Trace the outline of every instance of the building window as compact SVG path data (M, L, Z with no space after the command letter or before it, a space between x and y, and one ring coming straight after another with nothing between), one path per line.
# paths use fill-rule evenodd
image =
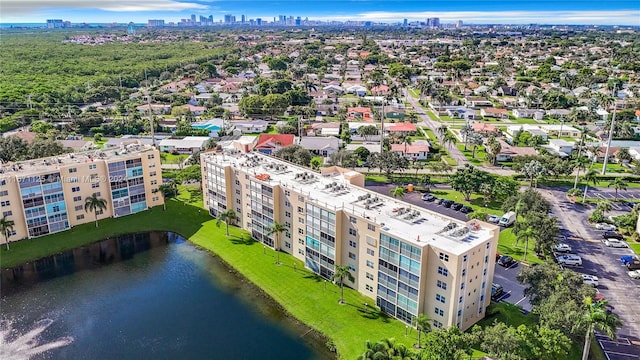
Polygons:
M10 202L11 201L8 200L0 202L0 205L3 206L10 206Z
M300 202L304 202L304 197L299 195L298 197L298 201Z
M440 253L439 254L439 259L444 261L447 262L449 261L449 256L448 254Z
M289 201L285 201L285 207L291 208L289 207L291 207L291 203Z
M353 236L356 236L357 234L356 230L352 228L349 228L349 234Z
M482 313L483 311L483 307L480 307L478 311L478 313Z
M298 242L300 245L304 245L305 244L303 239L299 238L298 241Z
M371 224L367 224L369 225L367 226L368 230L373 231L375 231L375 225Z
M487 272L487 271L486 267L483 271L483 275L486 276Z
M149 164L149 168L155 168L156 164L156 163L153 162Z
M8 195L8 191L6 190L2 191L0 191L0 196L6 196Z
M348 264L349 270L356 272L354 271L356 271L356 267L352 264Z
M289 222L285 222L284 225L285 223L285 227L290 229L291 227L291 223Z
M6 180L2 179L4 180L0 180L0 186L5 186L6 184Z
M78 205L76 206L75 207L75 211L81 211L83 210L83 206L82 205Z
M459 303L462 303L463 302L463 298L461 295L459 298Z
M285 217L291 217L291 213L288 211L285 212Z
M468 258L468 255L464 255L463 258L463 262L467 262Z
M444 316L444 312L443 310L438 308L439 307L435 307L435 311L434 312L435 314L440 316Z
M462 310L458 310L457 313L457 315L458 317L462 315Z
M349 218L351 223L355 223L353 224L357 223L357 219L354 217L349 216L351 217Z
M96 164L90 164L88 168L90 169L88 170L92 170L96 169L97 165L96 167Z
M299 228L298 231L298 233L302 235L303 233L304 235L304 230L301 228Z
M84 219L84 215L82 213L81 215L77 215L76 218L77 220L81 220Z
M285 237L287 238L291 238L291 233L287 231L286 233L285 231ZM290 248L290 243L289 246Z
M373 269L374 267L374 263L371 261L367 260L366 262L366 266Z
M461 282L461 287L460 288L461 290L464 289L465 285L464 281L462 284Z
M241 200L240 199L236 199L236 204L240 205L241 204Z
M487 249L491 248L490 247L490 243L487 243L486 246Z
M240 186L240 181L236 179L235 181L235 185L238 186Z
M367 291L368 290L369 292L373 292L373 287L367 284L365 287Z
M367 255L374 256L375 256L375 251L371 249L367 249Z
M7 217L12 216L12 211L10 210L6 211L3 212L3 217Z
M241 193L239 189L236 189L235 191L236 195L241 195Z
M488 262L489 257L487 256L485 256L484 261L485 263L489 263Z
M465 276L466 274L466 269L463 269L462 272L462 276Z
M285 196L290 196L290 191L289 190L285 190L285 192L284 190Z
M445 277L448 276L448 270L440 266L438 268L438 274L445 276Z
M440 322L436 320L434 320L433 323L434 327L438 328L442 328L443 324Z
M285 247L289 249L291 248L291 243L289 242L285 242Z
M447 284L444 282L440 280L437 280L437 287L442 289L445 290L447 289Z
M73 201L76 202L82 201L82 197L81 196L77 196L73 198Z
M72 192L78 192L80 191L80 187L73 187L72 190Z
M304 212L304 209L302 207L298 207L297 209L298 213L300 213Z
M156 171L151 171L149 175L152 176L156 176Z
M100 184L98 183L92 183L92 187L93 189L98 188L99 188ZM153 183L152 185L154 185Z
M148 154L147 157L149 160L154 158L154 154Z
M353 248L356 248L357 245L355 241L349 240L349 246Z
M446 301L445 296L438 294L436 294L436 301L438 301L444 304Z
M94 192L93 195L97 196L95 197L100 197L101 195L101 193L99 192Z
M69 173L75 173L77 172L77 168L69 168Z
M304 250L300 249L298 251L299 254L304 256L305 255Z
M348 255L350 259L355 260L356 258L356 257L355 253L349 252L349 254Z
M366 272L366 278L370 280L374 280L374 278L373 274L372 274L368 272Z

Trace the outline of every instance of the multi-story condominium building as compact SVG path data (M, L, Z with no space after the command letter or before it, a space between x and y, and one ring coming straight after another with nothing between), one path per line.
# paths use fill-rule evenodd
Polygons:
M364 175L357 172L337 167L325 168L319 173L257 153L207 153L201 155L204 201L213 217L231 208L238 215L241 227L251 232L253 238L271 247L276 247L304 262L306 268L326 278L333 274L336 265L348 265L355 280L346 284L374 300L377 306L387 313L409 324L421 312L432 318L436 327L456 326L465 330L484 317L489 302L499 230L496 226L475 220L464 222L364 189ZM268 230L276 222L284 224L287 230L277 245Z
M119 148L63 155L2 165L0 173L0 209L3 216L15 223L9 241L36 237L69 229L74 226L96 220L94 213L86 212L84 207L86 198L95 194L107 202L105 210L96 212L98 219L128 215L162 204L164 200L157 190L162 181L159 151L150 146L133 143ZM6 242L3 236L0 241Z

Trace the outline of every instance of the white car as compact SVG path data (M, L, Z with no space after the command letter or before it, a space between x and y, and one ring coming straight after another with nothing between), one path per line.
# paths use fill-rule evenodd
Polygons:
M614 231L618 228L614 225L605 223L599 223L595 226L597 230Z
M583 283L595 287L599 286L598 285L598 277L591 275L584 274L582 275L583 279Z
M496 215L491 215L487 218L487 222L492 223L498 223L498 222L500 219L500 217Z
M617 248L626 248L628 247L627 243L617 239L612 238L608 238L603 240L603 244L608 247Z
M640 279L640 270L632 270L634 271L629 271L628 274L632 279Z
M568 253L572 251L572 249L570 245L562 243L560 243L555 246L555 251L558 252Z
M581 266L582 264L582 260L580 256L576 255L569 254L567 255L562 255L557 257L557 259L558 263L562 265L573 266Z

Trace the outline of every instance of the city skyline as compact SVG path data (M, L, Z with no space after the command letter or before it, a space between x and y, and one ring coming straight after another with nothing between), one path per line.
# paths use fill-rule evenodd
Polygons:
M281 15L306 18L310 20L363 21L393 23L402 22L404 18L410 21L423 21L427 18L438 17L444 23L453 23L459 20L469 24L526 24L530 23L580 25L623 25L640 26L640 7L636 1L624 0L613 2L591 1L527 1L515 2L503 0L483 1L464 1L453 4L449 2L438 0L428 3L413 1L352 0L348 1L323 1L311 3L286 0L275 1L215 0L190 0L186 1L168 0L119 0L88 2L77 0L60 0L43 2L39 0L5 0L0 18L3 23L44 23L46 19L62 19L75 23L92 23L129 22L146 23L148 19L163 19L168 22L178 22L182 19L189 19L191 15L213 17L214 22L220 23L226 14L233 14L239 19L243 14L248 19L260 18L270 21Z

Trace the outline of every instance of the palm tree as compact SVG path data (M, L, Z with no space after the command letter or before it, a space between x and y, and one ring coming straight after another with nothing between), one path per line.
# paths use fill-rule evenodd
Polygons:
M338 304L345 304L343 291L344 287L344 278L346 277L349 281L353 282L355 279L351 273L349 267L346 265L336 265L335 273L331 276L330 280L335 282L335 281L339 282L340 287L341 291L341 297Z
M0 231L3 235L5 239L7 250L8 252L9 250L9 239L14 229L15 222L12 220L10 220L5 216L0 219Z
M277 259L276 264L281 265L280 260L279 253L280 255L279 244L279 238L281 233L286 231L287 229L285 225L281 224L276 221L274 221L273 225L269 228L268 233L268 235L275 235L274 240L275 240L274 244L274 248L277 254Z
M422 313L420 313L417 317L413 319L413 322L418 332L418 343L417 345L419 349L421 346L421 333L423 332L427 332L431 330L432 322L432 321L429 317Z
M525 244L524 252L523 257L523 262L526 262L526 259L528 247L528 243L530 239L535 238L539 235L538 234L537 231L530 226L528 226L528 227L519 231L517 235L516 236L518 240L524 240Z
M592 336L595 330L596 330L604 334L615 341L617 329L622 326L622 323L617 315L607 311L608 302L605 300L600 300L595 303L591 297L585 297L583 304L583 311L579 318L575 321L574 329L586 327L585 338L582 360L588 360Z
M85 212L93 212L95 217L95 224L98 228L98 211L102 211L106 209L107 205L107 200L100 198L99 199L95 193L91 196L86 198L84 208Z
M581 170L585 170L590 162L587 158L583 157L579 157L574 160L575 170L576 168L576 174L574 184L574 189L576 189L578 184L579 175Z
M597 175L597 171L593 169L588 170L583 176L583 180L585 181L585 187L583 197L583 203L587 202L586 201L588 187L590 183L595 187L597 184L598 180Z
M617 177L612 183L608 184L608 188L609 187L613 186L615 190L615 198L617 201L618 197L618 191L621 190L626 190L628 186L628 185L624 180L622 177Z
M452 144L456 144L457 142L457 138L450 132L446 132L448 133L445 133L442 139L442 143L446 145L447 145L448 148L450 148Z
M235 212L235 211L231 209L227 210L227 211L219 213L217 218L216 221L216 227L220 227L221 223L224 222L226 226L226 236L229 236L229 223L233 223L238 220L238 216Z
M400 198L404 197L405 193L405 188L402 186L397 186L390 190L391 195L395 198Z
M404 144L404 153L406 156L407 150L407 146L412 144L412 140L411 136L407 135L403 135L405 136L401 136L400 139L401 143Z
M606 200L602 200L597 203L596 210L601 212L603 215L612 210L612 206L610 202Z
M436 131L441 138L448 132L448 127L446 125L442 125L436 129Z
M178 194L177 182L174 180L171 181L166 183L161 184L158 188L157 191L158 192L162 195L163 199L163 210L166 210L166 198L171 197L172 197Z

